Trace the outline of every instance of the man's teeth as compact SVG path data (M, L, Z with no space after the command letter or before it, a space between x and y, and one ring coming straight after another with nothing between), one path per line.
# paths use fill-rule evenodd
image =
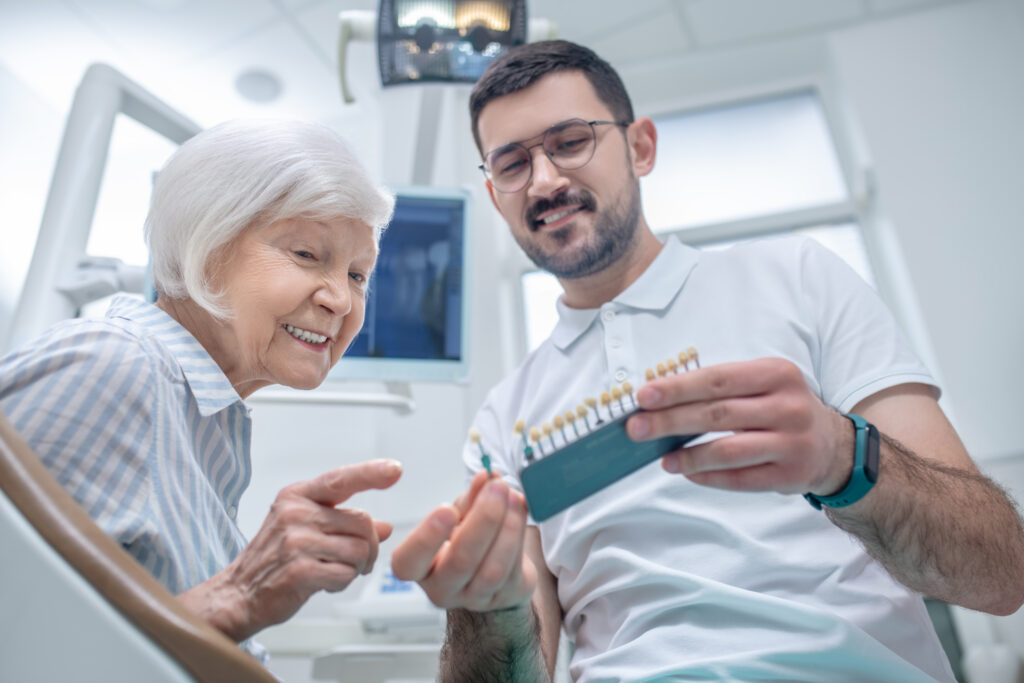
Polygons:
M301 329L288 324L284 324L284 327L287 332L298 339L311 343L320 344L324 343L328 338L327 336Z
M577 208L572 208L548 216L542 219L542 221L545 225L559 220L571 214L578 210Z

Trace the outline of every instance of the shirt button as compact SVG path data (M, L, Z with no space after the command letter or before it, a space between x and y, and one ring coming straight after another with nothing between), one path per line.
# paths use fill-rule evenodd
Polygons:
M237 515L237 507L232 505L228 507L226 511L229 517L233 520L235 520Z
M614 338L610 340L610 344L611 348L616 349L621 348L622 344L621 340L618 338Z
M625 369L620 369L615 372L614 377L617 382L623 382L627 378L628 374Z
M606 310L601 313L601 317L603 321L607 322L611 322L615 317L615 312L611 310Z

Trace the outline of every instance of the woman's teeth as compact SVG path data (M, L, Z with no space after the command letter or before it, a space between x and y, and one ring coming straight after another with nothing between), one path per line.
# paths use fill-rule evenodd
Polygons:
M283 326L286 331L293 336L298 339L305 341L309 343L320 344L324 343L328 338L327 336L301 329L285 323Z

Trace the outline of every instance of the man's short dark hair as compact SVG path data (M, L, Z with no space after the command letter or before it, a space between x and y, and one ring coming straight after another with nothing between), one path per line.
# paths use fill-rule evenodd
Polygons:
M494 61L486 70L474 87L470 99L470 108L472 132L478 149L483 154L478 127L479 117L486 104L495 99L527 88L548 74L561 71L579 71L587 78L599 98L609 109L617 122L632 123L634 118L631 102L621 79L613 68L590 49L563 39L530 43L514 47Z

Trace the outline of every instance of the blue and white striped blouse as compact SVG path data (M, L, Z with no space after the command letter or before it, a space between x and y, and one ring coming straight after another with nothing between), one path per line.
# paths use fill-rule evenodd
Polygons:
M216 363L188 331L156 306L126 296L116 297L103 320L65 320L22 349L0 359L0 408L53 474L94 520L175 595L205 580L224 568L246 544L235 522L239 500L250 479L251 418L249 410Z

